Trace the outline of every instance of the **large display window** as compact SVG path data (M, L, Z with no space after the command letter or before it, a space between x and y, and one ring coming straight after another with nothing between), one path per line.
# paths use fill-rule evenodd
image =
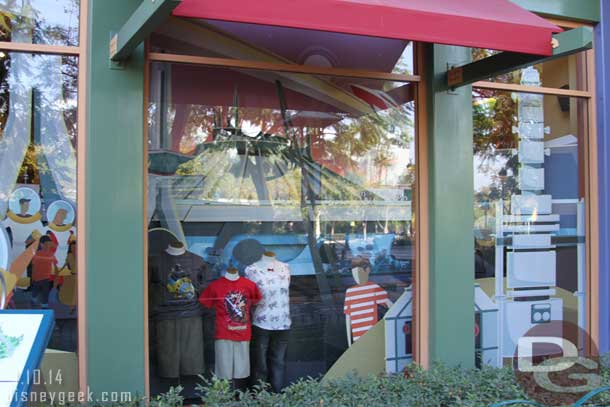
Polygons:
M588 352L592 344L582 332L590 331L590 300L591 265L588 259L589 213L588 203L589 195L589 100L579 92L570 93L569 89L587 89L585 53L554 61L525 68L502 77L500 82L518 83L511 93L503 90L502 84L496 90L491 82L473 89L474 135L473 139L474 159L475 267L476 343L478 363L499 366L516 357L521 338L544 328L547 335L571 340L581 352ZM579 329L581 333L574 337L570 336Z
M358 369L398 372L411 361L412 289L415 266L415 232L414 217L416 85L412 83L181 64L151 63L148 110L148 170L150 365L151 393L158 393L180 382L192 396L198 374L234 380L236 387L264 381L277 391L289 383L308 376L341 375Z

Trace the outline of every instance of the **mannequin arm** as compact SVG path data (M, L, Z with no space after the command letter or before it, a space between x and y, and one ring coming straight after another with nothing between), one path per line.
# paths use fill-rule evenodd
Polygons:
M352 343L351 326L351 319L349 315L346 315L346 329L347 335L348 347L350 347Z

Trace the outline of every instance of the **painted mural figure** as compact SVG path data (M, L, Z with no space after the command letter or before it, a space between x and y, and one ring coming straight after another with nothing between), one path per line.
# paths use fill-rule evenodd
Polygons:
M344 308L344 312L346 316L346 326L348 342L349 346L369 331L379 321L378 308L379 305L389 308L392 306L392 301L388 298L388 292L374 282L369 282L369 276L371 271L370 267L356 267L352 269L352 273L357 285L351 287L346 290Z
M7 231L11 242L10 261L15 259L26 250L26 241L31 237L34 232L41 232L44 228L41 219L42 217L40 213L41 205L41 201L37 192L33 189L26 187L22 187L16 189L11 195L9 202L9 209L2 223L3 228ZM20 287L26 288L30 285L23 280L19 284Z

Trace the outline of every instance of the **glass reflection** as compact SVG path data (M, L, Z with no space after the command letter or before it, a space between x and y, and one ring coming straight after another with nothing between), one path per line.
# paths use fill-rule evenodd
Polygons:
M38 44L78 46L80 0L1 0L0 5L0 41L18 42Z
M151 287L155 287L151 317L153 326L166 321L163 281L157 278L173 241L204 261L207 280L201 289L223 279L233 268L239 275L249 277L263 255L243 256L242 247L252 254L259 246L290 271L289 297L291 326L287 336L286 383L302 377L328 374L340 357L348 367L360 360L358 344L369 331L377 338L379 355L390 371L400 371L410 360L410 287L414 265L412 196L415 173L414 85L403 83L177 65L153 64L149 113L149 199L150 239ZM151 337L151 373L153 392L161 391L173 382L189 383L190 378L171 376L161 354L168 344L154 328ZM214 350L214 328L219 316L202 308L204 337L205 375L214 370L219 357ZM359 302L350 293L370 287L372 301L364 319L351 311ZM254 345L261 340L255 331L261 322L254 319ZM384 325L375 323L386 315L391 318L384 331ZM391 348L385 344L385 337L394 337Z
M496 366L513 357L519 338L535 327L553 321L564 321L584 329L586 296L585 278L584 175L580 159L583 155L586 130L586 101L549 95L504 92L474 88L473 95L474 130L473 146L474 150L475 276L478 285L475 303L486 311L477 310L477 346L479 362ZM519 83L540 87L540 72L530 67L519 71Z
M77 58L52 55L34 55L23 53L10 53L0 57L0 220L0 270L7 281L8 309L30 309L47 308L55 310L56 328L50 342L50 348L71 352L76 352L77 285L76 248L76 156L77 76L78 62Z

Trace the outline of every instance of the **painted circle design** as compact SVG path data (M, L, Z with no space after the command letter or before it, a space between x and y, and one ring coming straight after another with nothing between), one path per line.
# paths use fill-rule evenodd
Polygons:
M29 207L26 213L28 216L32 216L36 214L40 211L41 207L41 201L39 196L37 192L33 189L26 187L21 187L12 192L9 201L9 207L10 211L17 215L21 214L20 200L24 199L29 200Z
M47 210L46 214L48 222L53 222L56 215L59 210L62 209L66 211L66 216L63 222L63 225L73 224L75 219L75 211L73 207L69 202L62 200L57 200L50 204ZM62 226L61 224L56 226Z

